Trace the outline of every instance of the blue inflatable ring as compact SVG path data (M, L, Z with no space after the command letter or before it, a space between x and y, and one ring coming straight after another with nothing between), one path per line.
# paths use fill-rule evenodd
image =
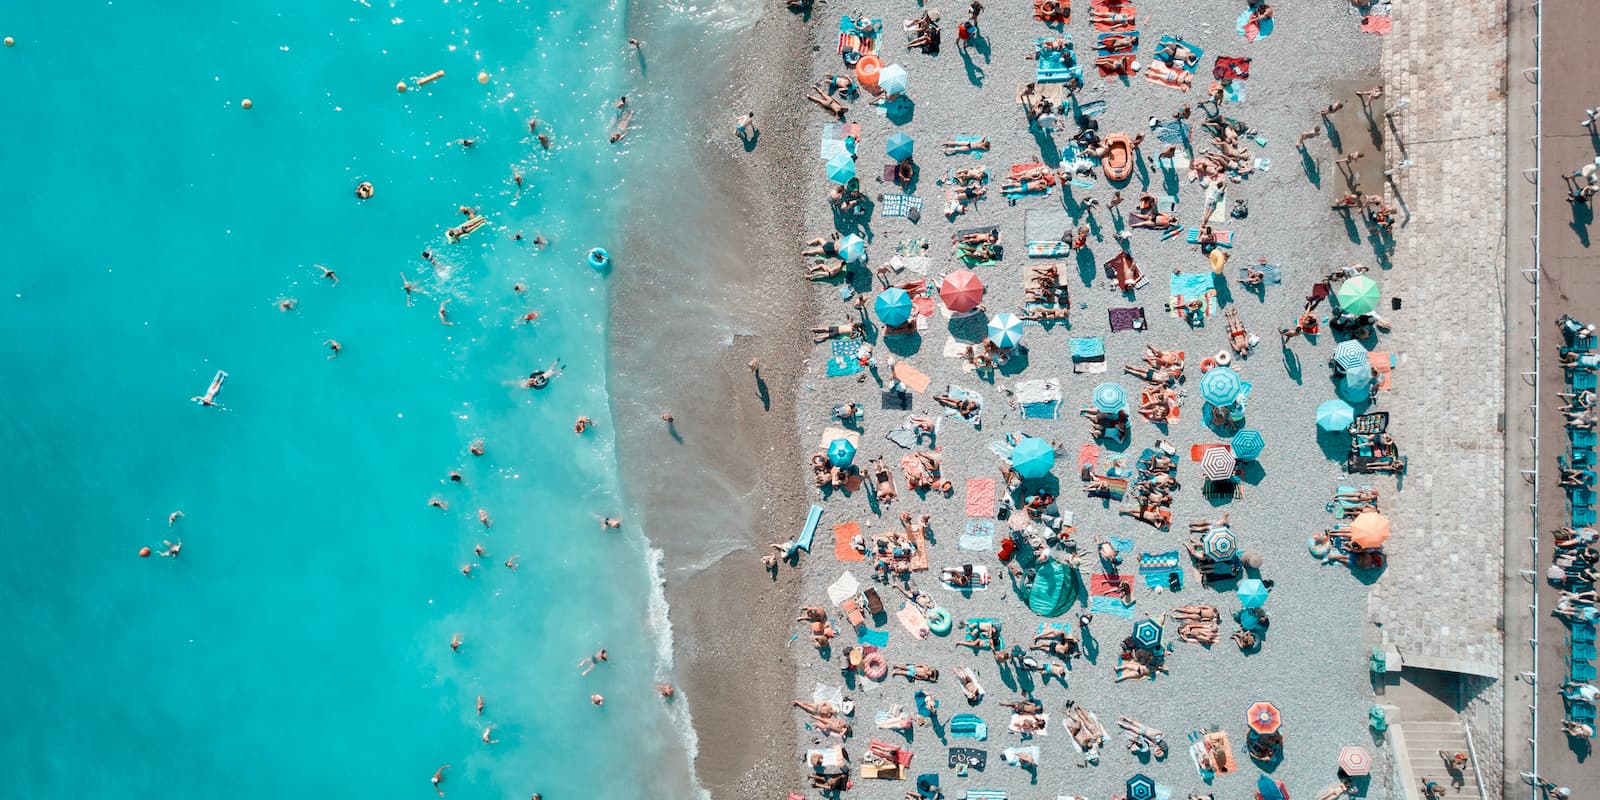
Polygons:
M603 269L609 266L610 260L608 252L603 248L596 247L588 251L587 256L587 261L590 266L597 270Z
M930 630L937 635L944 636L951 632L953 623L951 615L946 609L936 607L928 611L926 615Z

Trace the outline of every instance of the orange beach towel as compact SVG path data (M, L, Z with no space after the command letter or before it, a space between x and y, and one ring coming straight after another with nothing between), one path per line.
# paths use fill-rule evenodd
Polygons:
M852 543L855 537L861 534L860 524L854 520L833 526L834 542L834 552L837 560L847 562L856 562L865 560L865 555L853 548Z
M910 389L920 394L926 392L930 382L930 377L903 361L897 361L892 371L892 376Z

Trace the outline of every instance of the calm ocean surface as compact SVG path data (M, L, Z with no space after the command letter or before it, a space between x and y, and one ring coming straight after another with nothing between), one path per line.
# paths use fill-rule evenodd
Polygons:
M583 265L587 248L610 245L623 271L631 255L618 237L622 153L652 145L640 135L608 146L613 100L638 78L620 4L530 2L105 3L75 8L17 4L1 22L18 47L0 52L7 253L0 319L0 475L12 495L0 512L12 553L0 564L0 605L13 629L0 705L0 759L11 768L6 795L27 798L431 798L430 775L449 763L443 787L451 798L692 797L682 709L655 696L653 681L671 669L647 542L635 526L602 533L594 514L625 514L606 390L607 280ZM462 204L481 209L491 224L455 246L443 238ZM567 372L539 393L512 384L559 357ZM219 368L230 372L218 411L191 403ZM167 537L184 541L180 559L135 556ZM574 663L604 645L612 661L581 678ZM394 84L441 69L444 79L401 96ZM549 154L526 137L532 115L555 137ZM358 203L352 189L364 179L377 185L374 199ZM510 237L517 231L551 239L544 251ZM599 424L582 439L571 428L581 413ZM338 286L322 281L315 263L338 271ZM400 273L420 287L408 308ZM321 343L331 337L345 347L332 361ZM482 436L488 454L474 459L466 446ZM452 327L435 318L446 299ZM513 324L534 309L538 325Z

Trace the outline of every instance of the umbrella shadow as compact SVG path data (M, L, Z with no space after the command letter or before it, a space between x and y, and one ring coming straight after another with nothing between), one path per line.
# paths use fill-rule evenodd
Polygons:
M919 352L922 342L921 334L913 333L914 334L885 336L881 340L882 346L895 356L908 357Z
M982 342L987 337L987 320L983 314L971 314L966 316L957 316L950 319L947 325L948 332L959 341L974 344Z
M999 374L1007 376L1014 376L1025 370L1029 363L1028 350L1019 346L1005 362L998 365Z
M898 97L885 102L883 107L889 121L896 126L901 126L911 122L914 117L916 104L910 97L903 94Z
M1059 166L1061 159L1060 151L1049 131L1043 129L1033 130L1033 136L1041 154L1040 161L1054 168Z
M1251 461L1247 462L1242 462L1242 468L1235 474L1246 483L1252 485L1259 485L1266 475L1264 468L1257 461Z
M1317 442L1320 450L1327 459L1341 464L1345 462L1350 448L1350 438L1348 433L1342 431L1328 432L1317 426Z

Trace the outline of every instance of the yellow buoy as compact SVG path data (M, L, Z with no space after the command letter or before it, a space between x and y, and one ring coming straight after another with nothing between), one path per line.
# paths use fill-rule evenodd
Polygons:
M404 93L408 91L408 85L405 81L401 81L397 83L396 88L397 92Z
M480 71L477 76L479 84L488 84L490 77L488 73L484 71Z
M253 101L249 98L244 98L241 102L241 107L247 110L253 108Z

